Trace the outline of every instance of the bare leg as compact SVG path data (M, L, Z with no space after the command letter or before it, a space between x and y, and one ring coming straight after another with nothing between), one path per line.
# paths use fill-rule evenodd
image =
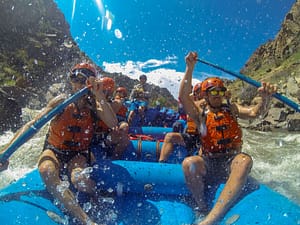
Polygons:
M127 119L129 125L131 125L135 112L133 110L129 112Z
M59 176L59 163L54 153L50 150L45 150L42 154L39 161L39 170L42 178L50 194L52 194L54 198L58 199L62 203L66 209L73 217L78 219L81 224L87 224L89 220L91 224L94 224L89 218L88 216L83 210L77 202L75 197L68 187L63 191L59 191L58 188L62 183Z
M204 194L204 186L203 177L206 174L205 163L202 157L198 156L193 156L185 158L182 164L183 170L185 177L186 182L189 189L192 193L193 197L195 200L200 210L201 211L206 212L207 210L207 205L205 201Z
M95 196L96 192L96 182L89 178L88 174L86 174L82 173L85 168L87 168L88 165L85 157L81 155L77 156L79 157L74 157L69 163L68 161L68 166L69 174L71 174L71 181L75 188L79 191L84 192L88 194L93 197Z
M114 152L112 159L120 159L122 156L125 150L129 144L130 142L130 138L129 140L128 133L129 127L127 123L126 122L122 122L120 125L119 130L110 132L111 140L110 144L115 145Z
M204 220L197 225L209 225L216 224L220 219L228 210L239 196L240 193L247 180L247 178L252 166L252 161L251 157L245 154L241 153L236 156L233 160L231 166L231 172L229 177L216 203L210 212Z
M169 132L171 133L167 133L164 139L164 140L161 151L160 155L159 162L163 162L167 161L167 160L172 152L174 151L174 144L176 144L180 145L185 146L185 144L181 134L176 132Z

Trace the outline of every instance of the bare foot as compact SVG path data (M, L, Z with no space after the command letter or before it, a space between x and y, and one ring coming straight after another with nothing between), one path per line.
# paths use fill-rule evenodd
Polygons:
M208 215L209 211L209 210L207 206L208 205L204 205L200 208L201 207L197 207L194 209L195 211L196 220L195 220L194 224L202 224L202 222L206 219L204 218Z
M198 221L200 222L196 225L214 225L218 224L216 220L209 218L209 215L207 216L201 221Z

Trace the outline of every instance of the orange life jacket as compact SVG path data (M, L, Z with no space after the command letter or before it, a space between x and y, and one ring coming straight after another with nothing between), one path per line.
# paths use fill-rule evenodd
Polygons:
M212 153L216 153L227 152L227 151L240 149L242 144L242 130L237 121L236 117L230 112L228 107L224 106L221 111L216 114L212 112L207 112L206 117L206 134L202 134L201 140L202 142L202 146L204 154Z
M187 123L186 127L187 125L185 132L190 134L194 135L198 134L197 126L193 119L189 116L187 116Z
M91 110L87 108L79 110L77 106L73 103L68 105L62 113L57 116L51 121L47 141L48 143L61 150L75 150L79 151L88 149L91 142L93 136L94 126L94 119Z
M95 128L96 133L108 133L110 130L110 128L105 124L103 120L98 120L97 124L96 129Z
M117 118L119 122L124 121L126 121L127 113L128 110L126 106L124 105L122 105L122 106L118 112L116 114Z

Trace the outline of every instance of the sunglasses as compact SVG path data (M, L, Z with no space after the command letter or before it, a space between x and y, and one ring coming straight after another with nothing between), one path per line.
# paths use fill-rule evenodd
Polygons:
M73 73L70 76L71 82L76 83L85 84L87 79L87 76L83 73L77 71Z
M215 89L209 91L209 92L211 96L215 96L219 95L220 96L224 96L225 95L225 91L223 90L213 90Z

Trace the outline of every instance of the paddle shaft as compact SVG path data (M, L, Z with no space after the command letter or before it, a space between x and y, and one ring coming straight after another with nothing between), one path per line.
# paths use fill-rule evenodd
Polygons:
M201 59L197 59L197 61L222 71L240 79L258 88L259 87L261 86L261 83L249 77L239 73L233 72L222 67L207 61ZM282 95L278 93L273 94L273 96L279 100L292 108L297 112L300 112L300 106L296 103L285 96Z
M8 160L11 155L22 145L34 135L42 127L56 115L62 111L65 107L79 99L83 95L88 93L88 87L85 87L55 107L49 112L45 115L43 116L39 119L25 131L6 149L6 151L0 154L0 163L5 161Z

